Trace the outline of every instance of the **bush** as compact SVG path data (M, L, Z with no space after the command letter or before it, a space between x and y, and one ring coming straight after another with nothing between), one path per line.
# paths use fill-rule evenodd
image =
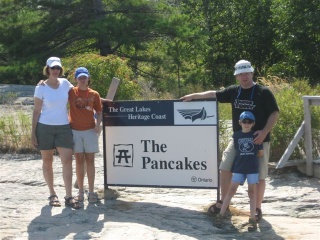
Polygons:
M127 61L119 57L112 55L106 57L95 54L80 54L82 55L77 55L70 58L63 59L63 65L66 71L66 76L70 82L76 85L76 82L74 78L74 73L77 67L85 67L89 70L91 77L91 82L90 87L95 90L99 92L100 96L104 98L106 95L113 77L115 77L121 80L119 87L116 94L116 99L121 100L130 100L139 99L141 90L140 86L133 80L133 74L131 70L127 65Z
M10 106L9 106L7 111L6 111L5 115L1 116L0 121L0 152L4 153L7 152L16 152L20 153L31 152L36 152L36 151L31 144L31 118L30 114L19 110L17 111Z
M302 96L311 95L317 95L320 91L320 86L316 86L312 87L309 85L307 80L295 79L290 85L283 79L281 83L276 85L271 83L269 86L275 94L280 110L279 118L275 126L272 131L271 152L271 160L278 161L281 157L292 140L295 134L301 125L304 119L304 109ZM311 120L313 136L318 136L320 128L320 108L315 106L311 108ZM305 158L303 137L290 158L291 159L301 159ZM320 142L319 138L313 138L313 154L314 158L318 155Z

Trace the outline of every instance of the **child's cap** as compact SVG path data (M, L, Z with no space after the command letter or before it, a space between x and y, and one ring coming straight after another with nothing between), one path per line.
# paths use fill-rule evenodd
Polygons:
M90 75L88 70L84 67L80 67L76 69L75 74L75 78L78 78L82 76L89 77Z
M241 113L239 120L242 121L245 119L249 119L253 121L255 121L255 117L253 113L248 111L245 111Z

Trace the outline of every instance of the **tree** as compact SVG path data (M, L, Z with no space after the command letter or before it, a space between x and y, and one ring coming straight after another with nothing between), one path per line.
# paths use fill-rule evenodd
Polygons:
M84 0L72 1L51 1L47 0L33 1L20 1L8 0L1 2L1 13L7 19L0 26L0 31L6 33L0 37L0 46L3 46L3 52L0 54L3 58L4 65L12 64L13 61L26 62L30 59L37 59L38 63L42 65L46 58L51 55L62 56L70 56L76 54L91 52L97 52L104 56L111 54L123 56L135 60L144 61L148 61L147 55L142 53L145 48L145 44L155 39L163 37L170 32L170 27L166 22L166 18L169 13L169 8L160 1L137 0L117 1L103 1L99 0L89 1Z
M286 76L305 77L310 79L310 82L314 84L319 82L320 70L320 19L320 2L313 0L278 0L273 2L273 22L276 34L275 41L275 46L282 55L281 61L278 61L274 68L273 72L278 75L283 74Z

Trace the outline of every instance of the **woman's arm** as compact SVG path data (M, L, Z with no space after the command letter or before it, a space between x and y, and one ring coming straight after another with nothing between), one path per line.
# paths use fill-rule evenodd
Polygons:
M35 148L38 144L37 142L36 131L37 124L41 113L42 105L43 101L40 99L36 97L34 97L34 106L32 120L32 131L31 133L32 143Z

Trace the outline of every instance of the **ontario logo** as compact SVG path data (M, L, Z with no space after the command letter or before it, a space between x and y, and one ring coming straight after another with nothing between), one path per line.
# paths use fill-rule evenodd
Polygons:
M204 107L201 109L180 109L176 110L186 119L190 119L193 122L198 119L203 120L207 118L214 117L214 115L208 116L206 111Z
M134 156L133 148L133 144L114 144L113 149L113 166L116 167L133 167L133 154Z

